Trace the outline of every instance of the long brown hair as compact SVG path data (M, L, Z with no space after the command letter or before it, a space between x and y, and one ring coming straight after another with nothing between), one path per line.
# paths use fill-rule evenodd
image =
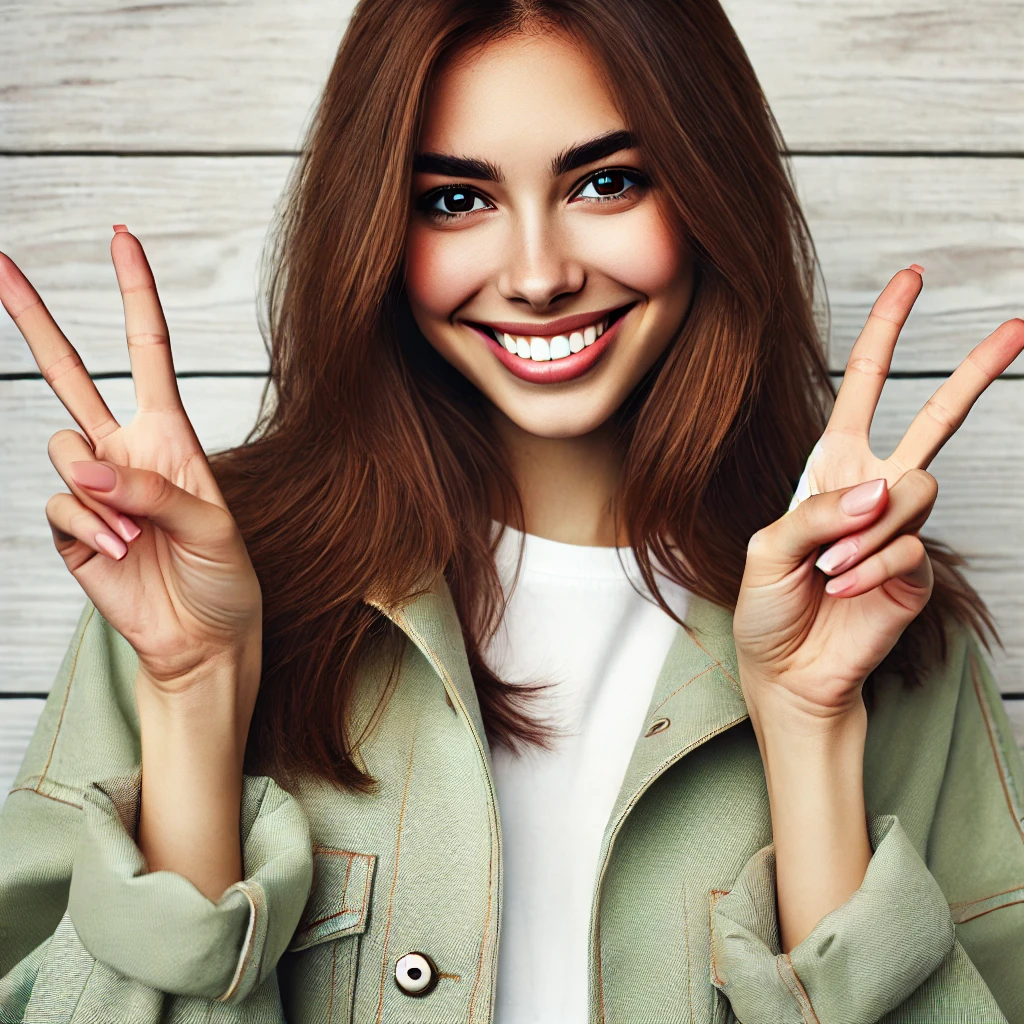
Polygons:
M366 788L372 782L353 761L346 713L359 664L395 641L394 627L366 598L398 604L443 571L457 609L489 739L508 746L545 741L545 725L532 719L519 691L494 676L481 653L502 606L490 528L496 501L506 522L521 522L521 511L506 456L485 424L485 400L420 336L404 300L402 270L412 165L424 101L434 69L452 50L520 30L560 28L584 45L606 72L629 128L641 142L651 177L696 263L692 304L676 338L616 416L627 458L617 505L648 586L657 594L651 555L684 587L725 607L735 606L749 536L785 511L804 460L824 426L833 391L814 313L816 256L789 175L780 135L744 50L716 0L362 0L352 17L281 204L264 263L270 378L259 420L244 445L213 458L214 471L248 546L265 598L263 673L247 751L248 763L287 781L306 771L342 786ZM886 662L912 684L928 656L946 657L944 623L949 617L992 628L984 605L955 569L957 556L932 544L937 576L933 598Z

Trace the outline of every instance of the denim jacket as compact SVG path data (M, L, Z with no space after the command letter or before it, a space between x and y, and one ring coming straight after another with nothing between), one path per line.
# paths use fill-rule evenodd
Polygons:
M373 793L349 793L311 779L288 793L268 777L245 776L241 817L245 877L212 903L183 877L167 870L150 873L134 840L141 780L134 651L88 604L0 819L0 1022L344 1022L484 1024L492 1019L502 899L501 835L486 740L454 606L442 583L400 608L384 610L407 637L399 673L362 669L352 718L362 764L379 782ZM663 666L605 835L594 891L590 943L590 1020L614 1024L849 1024L1024 1021L1024 768L996 688L972 636L958 630L948 658L915 690L883 677L869 721L864 776L872 856L862 886L787 954L780 952L769 807L761 758L739 686L729 613L695 597ZM395 979L396 962L413 950L428 956L438 978L426 995L409 994Z

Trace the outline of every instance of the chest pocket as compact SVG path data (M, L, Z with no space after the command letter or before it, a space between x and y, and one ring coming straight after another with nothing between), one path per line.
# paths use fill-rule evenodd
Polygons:
M313 853L313 882L310 896L292 940L278 965L281 994L289 1024L351 1024L358 960L360 937L367 927L372 885L376 856L323 847L315 847Z

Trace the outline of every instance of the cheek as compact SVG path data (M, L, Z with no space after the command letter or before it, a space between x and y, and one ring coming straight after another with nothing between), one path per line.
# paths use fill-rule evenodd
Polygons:
M481 289L494 272L489 265L492 255L472 237L473 231L440 231L415 226L410 228L407 240L405 259L406 289L412 309L417 316L433 320L448 320L451 315Z
M675 293L688 266L685 248L663 219L655 204L651 201L623 215L593 217L586 229L585 245L591 267L629 288L655 299L668 292Z

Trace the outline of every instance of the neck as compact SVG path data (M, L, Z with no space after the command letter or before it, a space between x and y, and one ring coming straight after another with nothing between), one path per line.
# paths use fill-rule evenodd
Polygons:
M616 527L613 514L613 504L622 468L623 454L616 443L614 425L610 420L589 434L567 438L545 438L526 432L497 409L492 409L492 418L507 451L523 508L525 532L533 535L565 543L592 546L628 545L628 536L622 526Z

